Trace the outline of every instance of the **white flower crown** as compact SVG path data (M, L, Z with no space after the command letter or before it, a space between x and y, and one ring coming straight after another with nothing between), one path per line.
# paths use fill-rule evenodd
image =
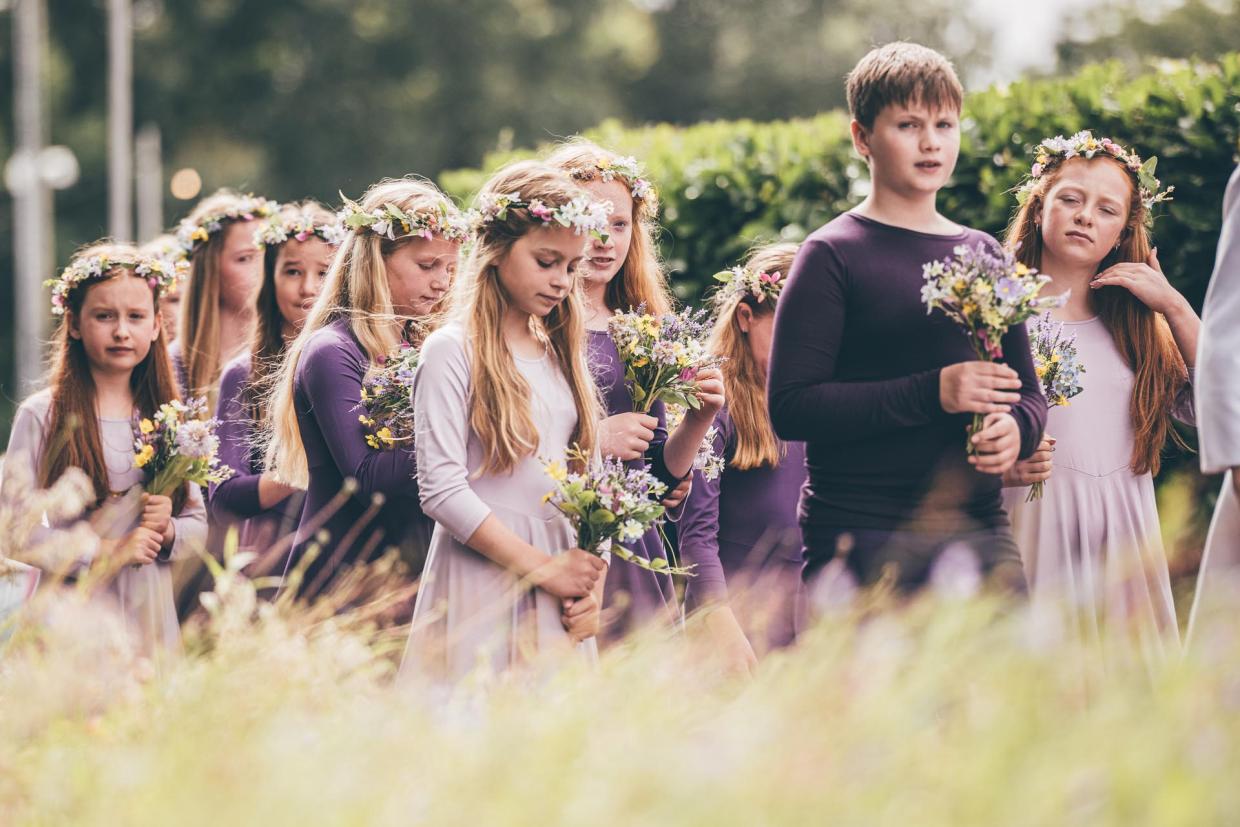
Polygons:
M55 278L46 280L43 285L52 288L52 314L59 316L65 313L68 295L76 286L93 279L102 279L109 271L119 268L132 270L135 276L144 277L152 289L161 295L175 290L178 283L188 275L189 263L184 259L174 262L155 256L140 253L120 258L98 255L75 259Z
M327 223L316 223L316 216L310 213L300 212L286 217L276 216L256 230L254 236L254 244L259 247L279 245L291 239L303 241L311 237L316 237L333 246L339 246L348 231L339 220L334 220Z
M597 178L605 183L619 178L628 186L635 201L643 202L648 209L653 210L657 209L657 197L652 184L643 175L643 171L635 156L622 156L614 158L600 157L588 166L571 169L569 174L577 181L591 181Z
M1034 149L1035 161L1027 178L1016 190L1017 203L1023 204L1046 173L1060 163L1074 157L1093 158L1102 152L1123 164L1137 179L1140 197L1149 217L1154 206L1163 201L1170 200L1174 187L1161 188L1161 182L1154 175L1157 165L1157 156L1144 161L1134 152L1126 149L1110 138L1095 138L1090 130L1083 130L1069 137L1059 136L1046 139Z
M573 230L578 235L589 234L603 242L608 239L607 229L613 206L610 201L597 201L585 195L580 195L561 205L552 207L537 199L524 201L518 193L485 195L481 198L478 213L479 224L483 226L496 220L504 221L510 209L524 209L546 227L554 223Z
M224 209L204 215L197 223L187 218L181 222L175 234L178 242L187 255L192 255L199 246L209 240L212 235L222 229L226 221L239 220L247 221L257 218L268 218L276 214L280 208L278 203L259 196L246 195Z
M777 271L773 273L761 272L740 266L715 274L714 279L721 283L715 294L714 301L717 306L721 306L734 297L748 295L753 297L757 303L762 303L769 298L773 305L778 299L785 284L785 276Z
M390 240L409 237L419 237L428 239L435 235L451 241L463 241L470 236L474 223L472 217L462 212L445 200L431 208L406 211L394 204L388 203L369 212L365 211L360 205L341 195L344 206L337 216L344 232L367 229Z

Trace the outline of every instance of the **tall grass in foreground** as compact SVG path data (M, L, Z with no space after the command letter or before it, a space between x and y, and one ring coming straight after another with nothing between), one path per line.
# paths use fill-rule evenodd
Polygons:
M1151 674L1140 658L1110 657L1076 642L1069 623L988 599L924 598L903 608L829 618L794 650L764 660L754 681L728 680L714 670L705 646L651 636L605 657L599 670L571 669L544 681L501 681L465 687L450 698L430 687L393 687L398 640L357 615L327 616L298 607L256 603L251 582L226 571L187 656L154 664L134 656L110 618L70 595L44 594L31 609L0 664L0 818L4 824L144 825L251 824L699 825L816 824L851 825L1201 825L1235 823L1240 801L1240 641L1233 613L1207 625L1187 659L1174 658Z

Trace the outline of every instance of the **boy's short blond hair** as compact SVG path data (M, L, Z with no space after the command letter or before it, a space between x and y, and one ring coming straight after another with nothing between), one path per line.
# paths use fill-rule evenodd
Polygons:
M846 78L847 102L851 117L867 129L872 128L876 118L883 108L890 105L921 104L933 110L952 108L959 112L963 103L963 88L951 62L937 51L915 43L893 42L873 49L860 60Z

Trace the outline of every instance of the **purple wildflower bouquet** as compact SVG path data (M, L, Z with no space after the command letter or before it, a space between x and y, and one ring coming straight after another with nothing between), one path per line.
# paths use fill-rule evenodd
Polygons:
M411 344L402 342L401 346L389 356L381 358L379 368L362 384L359 407L364 410L358 419L366 431L365 439L368 446L375 450L391 450L400 442L411 442L414 437L414 419L412 401L413 378L420 358L420 351Z
M187 482L201 486L224 481L234 474L231 468L218 462L219 440L215 433L218 421L208 417L205 397L197 397L186 403L176 400L163 404L152 418L135 417L134 466L144 470L146 477L145 490L152 495L167 496Z
M700 371L718 366L722 360L709 353L706 343L710 333L711 321L706 310L685 309L678 313L648 314L643 306L629 312L617 311L609 321L609 333L625 366L625 378L632 394L636 412L647 414L657 400L699 410L701 404L696 395L697 389L696 377Z

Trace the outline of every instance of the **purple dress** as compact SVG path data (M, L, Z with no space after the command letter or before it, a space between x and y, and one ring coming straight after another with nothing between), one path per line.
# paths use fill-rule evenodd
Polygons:
M263 469L263 456L255 448L256 422L244 396L250 373L250 356L245 353L228 364L222 374L220 395L216 411L220 444L219 459L234 471L233 477L209 487L208 504L213 540L225 537L228 530L235 527L238 532L238 551L254 553L256 558L249 571L252 576L263 576L284 571L288 556L292 532L297 526L304 494L296 493L267 509L262 508L259 498L259 482Z
M651 623L678 623L681 616L671 578L616 560L609 568L605 581L602 631L599 637L604 646L617 642L636 629ZM632 396L624 380L624 369L616 347L608 332L591 330L588 334L588 359L609 417L634 411ZM631 468L646 467L671 489L680 482L670 475L663 460L663 451L668 435L665 425L664 405L660 402L653 406L651 414L660 421L644 461L635 460L626 464ZM659 531L656 526L629 547L634 553L650 559L668 557Z
M359 420L360 389L371 363L344 318L336 320L314 332L305 345L294 375L294 403L309 472L309 482L289 565L296 566L320 533L326 531L326 540L302 581L302 594L317 595L332 579L353 564L375 560L389 548L396 547L415 575L420 574L434 524L420 508L414 451L402 447L382 452L367 447ZM355 481L358 488L350 495L341 495L347 478Z
M690 611L710 602L729 602L750 642L759 653L790 644L795 641L801 579L801 535L797 517L798 497L806 479L804 443L783 443L784 455L777 465L740 470L730 466L738 447L734 423L725 407L715 420L714 452L728 464L718 478L709 481L697 470L679 527L680 551L684 562L695 567L686 589L686 602Z

